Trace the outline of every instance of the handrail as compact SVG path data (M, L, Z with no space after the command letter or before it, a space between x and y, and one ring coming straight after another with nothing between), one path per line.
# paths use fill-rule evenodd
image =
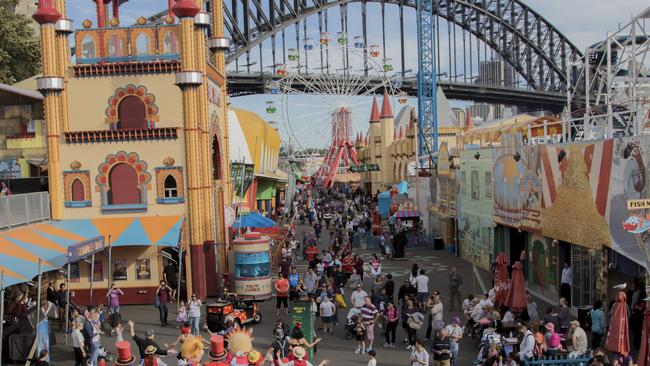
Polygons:
M36 192L30 193L0 196L0 229L4 229L50 219L50 205L48 192Z

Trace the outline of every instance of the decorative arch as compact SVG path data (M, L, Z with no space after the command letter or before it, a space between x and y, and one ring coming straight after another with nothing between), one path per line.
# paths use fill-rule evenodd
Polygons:
M155 122L159 122L158 107L155 102L156 100L153 94L148 93L146 86L140 85L129 84L124 87L117 88L112 96L108 98L108 105L105 111L105 122L110 124L114 129L119 121L119 106L124 99L128 97L137 97L144 103L145 111L145 118L150 127L154 127Z
M72 170L63 171L64 197L64 206L68 208L74 208L89 207L92 205L91 196L91 184L90 171L86 170L79 170L80 164L78 166L73 163L72 166L73 166Z
M82 183L80 179L76 178L72 183L71 188L71 200L74 202L84 201L85 199L85 191L84 184Z
M152 175L147 170L147 163L139 159L138 153L133 152L120 151L115 154L111 154L107 155L104 162L98 166L99 173L96 178L96 181L102 194L102 207L110 210L110 206L119 205L133 205L133 209L141 209L146 206L146 191ZM136 203L135 199L135 193L140 194ZM133 191L133 187L137 188L138 192ZM119 198L115 195L118 193L122 196Z

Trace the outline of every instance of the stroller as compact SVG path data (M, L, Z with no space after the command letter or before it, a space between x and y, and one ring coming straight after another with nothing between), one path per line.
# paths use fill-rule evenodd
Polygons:
M361 316L361 311L356 308L351 308L347 315L345 327L345 339L348 340L352 339L356 336L355 329L358 318Z

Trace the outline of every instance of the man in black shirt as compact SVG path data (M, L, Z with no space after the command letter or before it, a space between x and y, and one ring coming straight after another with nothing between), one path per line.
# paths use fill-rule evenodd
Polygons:
M174 291L177 289L177 270L175 265L172 261L168 261L163 270L164 275L164 279Z
M66 284L62 283L58 292L55 293L55 302L58 306L59 316L59 331L63 331L65 327L66 317L67 293L67 289ZM48 298L49 296L49 287L48 289Z
M444 328L437 331L432 345L433 359L433 366L449 366L450 364L451 353L450 352L450 339L447 335Z
M386 296L388 297L388 301L392 303L394 300L394 293L395 285L393 279L392 274L388 273L386 278L387 278L386 282L384 284L384 288L386 292Z
M154 346L156 350L155 354L161 356L174 355L179 352L174 349L166 350L159 346L154 340L154 331L151 329L146 331L145 337L141 337L135 334L134 325L134 321L129 321L128 323L130 334L137 346L140 354L140 358L144 359L145 355L145 351L148 346Z

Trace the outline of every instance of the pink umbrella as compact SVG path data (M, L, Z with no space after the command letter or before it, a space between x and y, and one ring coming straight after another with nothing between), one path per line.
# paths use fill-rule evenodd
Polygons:
M615 352L627 355L630 351L629 338L628 315L628 310L625 292L620 291L612 308L611 321L607 336L606 349L612 352Z
M644 313L643 327L641 340L642 342L637 362L637 366L650 366L650 307L647 307Z
M495 302L498 307L505 304L506 299L510 282L508 271L508 260L505 253L499 253L496 258L495 263L496 263L494 275L494 286L496 294Z
M509 288L506 297L505 301L505 305L509 307L512 311L518 312L522 311L527 308L527 299L525 291L525 284L522 264L518 261L513 264L513 270Z

